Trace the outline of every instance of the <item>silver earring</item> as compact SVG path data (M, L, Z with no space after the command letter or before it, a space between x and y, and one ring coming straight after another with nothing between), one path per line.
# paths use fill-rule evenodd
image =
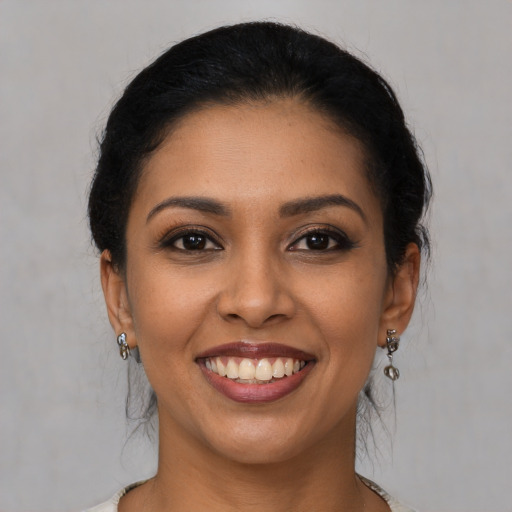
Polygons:
M393 353L397 351L399 347L400 337L396 335L396 329L387 329L386 346L388 352L387 355L389 361L389 365L384 368L384 374L393 381L395 381L399 378L400 374L397 368L393 366Z
M117 342L119 346L120 351L120 355L124 361L125 360L126 360L130 354L130 349L126 341L126 335L123 331L123 333L119 334L117 338Z

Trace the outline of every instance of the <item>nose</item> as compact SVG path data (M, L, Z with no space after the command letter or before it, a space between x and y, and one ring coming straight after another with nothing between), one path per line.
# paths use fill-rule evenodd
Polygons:
M257 255L253 252L231 262L227 271L228 275L218 299L217 305L218 313L226 320L232 322L242 322L252 328L259 328L274 324L290 318L294 315L296 307L295 302L291 293L282 268L269 257L263 254Z

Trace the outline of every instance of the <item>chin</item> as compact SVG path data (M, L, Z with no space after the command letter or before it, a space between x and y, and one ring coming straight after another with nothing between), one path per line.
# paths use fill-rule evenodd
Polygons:
M217 453L224 458L233 462L244 465L265 465L282 463L290 460L297 456L302 450L297 444L286 440L270 442L268 439L247 442L247 441L236 442L236 439L228 445L217 446Z
M278 420L265 419L257 422L252 421L250 425L245 422L238 422L227 429L220 429L218 434L213 439L210 432L208 443L215 452L223 458L237 463L254 465L263 464L276 464L288 461L303 452L310 445L315 442L306 431L294 431L294 425L284 424Z

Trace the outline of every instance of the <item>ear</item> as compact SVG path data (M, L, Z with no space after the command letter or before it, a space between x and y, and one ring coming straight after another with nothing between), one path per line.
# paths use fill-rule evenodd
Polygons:
M100 258L100 268L101 282L108 313L109 320L117 336L123 332L126 333L128 345L133 349L136 345L133 323L133 321L124 277L120 271L112 262L111 254L108 250L104 250Z
M414 308L419 279L421 256L418 246L414 243L409 243L406 249L405 256L403 262L389 279L388 288L386 292L384 303L384 307L379 328L379 335L378 342L379 346L384 347L388 329L395 329L398 335L404 332L411 318Z

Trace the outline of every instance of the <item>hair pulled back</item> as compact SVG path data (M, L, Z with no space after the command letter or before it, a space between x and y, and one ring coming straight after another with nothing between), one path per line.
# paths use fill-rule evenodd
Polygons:
M130 208L145 161L164 139L174 123L193 110L212 103L235 104L251 101L264 101L287 97L298 98L332 119L338 126L359 140L366 152L368 177L382 204L386 255L389 268L393 270L402 260L408 243L413 242L428 251L429 244L427 232L420 222L431 195L430 177L422 161L413 136L407 128L402 110L393 91L383 78L358 59L327 40L294 27L270 22L253 22L219 28L186 40L170 48L134 78L111 112L101 142L99 159L89 196L89 220L94 242L100 251L109 250L114 264L122 269L126 256L125 232Z

